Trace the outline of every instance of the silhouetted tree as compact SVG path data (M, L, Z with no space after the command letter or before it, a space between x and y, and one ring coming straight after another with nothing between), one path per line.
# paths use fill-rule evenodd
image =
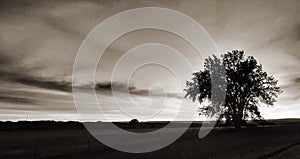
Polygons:
M139 123L138 119L132 119L129 123L130 127L135 128L136 128Z
M200 114L208 115L212 116L219 112L220 118L218 119L226 119L226 123L233 123L235 127L239 129L245 121L250 118L253 119L263 119L257 107L261 104L273 105L277 98L278 94L282 92L277 85L277 81L273 76L269 76L263 69L261 64L259 64L252 56L244 57L244 51L235 50L224 54L219 58L215 56L205 59L204 68L205 70L193 73L192 81L186 81L186 96L194 101L198 100L201 104L206 101L210 101L209 104L200 108ZM224 93L224 101L222 102L222 93Z

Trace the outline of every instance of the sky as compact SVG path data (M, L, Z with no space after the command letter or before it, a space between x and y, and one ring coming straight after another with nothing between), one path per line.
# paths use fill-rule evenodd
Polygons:
M58 1L48 1L14 0L8 1L0 0L0 11L0 120L79 120L71 91L72 71L74 62L78 49L87 35L93 28L104 20L120 12L139 7L160 7L173 9L181 12L193 18L207 30L221 53L233 50L244 50L247 56L254 56L267 72L279 80L279 85L283 90L274 106L264 106L260 107L263 116L268 119L285 118L300 118L300 52L300 18L299 14L300 1L294 0L271 0L265 1L255 0L251 1L241 0L212 0L208 1L194 0L189 1L181 0L145 1L141 0L81 1L66 0ZM203 67L203 57L198 56L195 50L188 43L178 36L168 32L151 29L132 31L114 41L105 52L98 65L96 74L97 96L103 109L110 120L128 120L135 118L142 120L171 120L175 117L181 102L177 94L182 92L173 73L163 67L156 65L147 65L137 70L127 84L126 81L114 81L110 84L114 66L127 51L136 46L147 43L159 43L173 47L180 51L197 71ZM131 89L132 95L131 99L139 106L149 107L149 114L141 114L141 112L134 112L135 108L130 102L123 104L121 108L114 102L110 87L117 88L121 93L128 84ZM161 100L166 94L167 98L163 108L157 112L155 102ZM132 57L130 64L139 61L143 57ZM189 110L194 106L183 105L184 109ZM184 75L189 80L191 72ZM123 110L134 110L125 114ZM196 113L194 119L200 119ZM163 87L165 92L159 90ZM124 101L130 100L124 97Z

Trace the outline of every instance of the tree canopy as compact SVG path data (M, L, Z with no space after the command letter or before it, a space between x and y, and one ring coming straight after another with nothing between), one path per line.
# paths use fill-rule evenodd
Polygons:
M261 104L273 105L281 90L277 85L277 81L273 76L269 76L265 70L264 72L262 65L258 63L254 57L250 56L246 57L243 51L233 50L235 51L228 52L224 54L219 58L215 56L205 59L204 65L204 69L194 73L192 80L186 82L185 97L187 97L202 104L206 101L210 101L210 104L200 107L200 114L209 115L213 115L217 113L220 115L219 119L224 119L225 117L227 123L233 123L236 128L240 128L246 119L263 119L258 108ZM224 100L222 100L222 92L224 95Z

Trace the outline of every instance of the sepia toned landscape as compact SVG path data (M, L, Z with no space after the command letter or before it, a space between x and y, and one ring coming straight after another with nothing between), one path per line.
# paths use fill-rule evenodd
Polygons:
M166 159L299 159L300 153L300 9L300 0L131 0L0 0L0 159Z

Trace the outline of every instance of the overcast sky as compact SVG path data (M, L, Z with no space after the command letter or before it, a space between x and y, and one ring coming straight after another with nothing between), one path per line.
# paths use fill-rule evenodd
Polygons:
M98 24L107 18L118 13L129 9L141 7L163 7L177 10L193 18L202 25L212 37L221 53L237 49L246 51L246 55L253 55L270 75L274 75L283 91L274 107L262 107L261 111L265 118L300 118L300 36L300 1L296 0L263 0L211 0L201 1L197 0L191 1L180 0L150 1L119 1L115 0L109 1L28 1L8 1L0 0L0 120L46 120L50 119L57 120L78 120L74 104L70 85L74 60L80 46L87 34ZM203 62L190 45L179 37L167 32L147 29L129 33L116 40L107 50L101 59L97 69L97 76L96 80L99 85L97 94L104 109L111 120L128 120L132 117L122 113L114 103L110 91L107 87L114 66L121 56L130 49L140 44L152 42L165 44L175 48L183 54L195 68L201 69ZM169 97L163 110L159 115L153 118L145 118L137 116L143 120L171 120L181 104L175 93L180 91L176 86L174 75L164 68L152 65L141 68L135 73L130 81L135 102L141 105L151 102L147 90L154 84L160 84L166 88ZM154 95L152 102L160 99L161 93L154 90ZM124 87L123 81L117 81L112 87ZM131 105L124 105L123 109L130 109ZM140 59L137 57L132 59L132 62ZM190 109L188 105L185 109Z

